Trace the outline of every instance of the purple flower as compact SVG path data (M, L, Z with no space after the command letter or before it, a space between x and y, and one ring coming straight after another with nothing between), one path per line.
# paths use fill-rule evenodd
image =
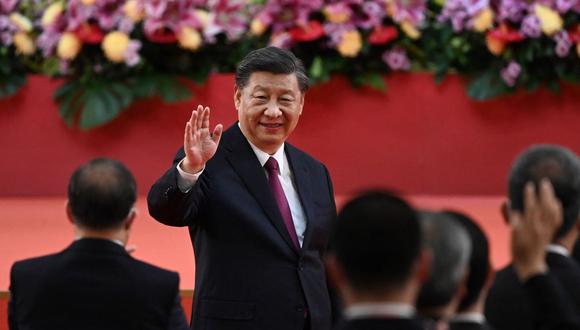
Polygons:
M522 0L501 0L499 4L498 13L498 17L500 21L509 20L515 23L520 22L523 18L525 14L529 10L529 6L527 2Z
M356 30L354 23L347 23L341 24L327 23L323 25L325 33L329 38L328 44L330 48L334 48L341 42L343 34L348 31Z
M520 32L524 35L531 38L538 38L540 37L542 33L540 23L541 25L541 23L538 17L532 14L530 14L523 19L521 26Z
M556 0L556 9L562 14L566 13L572 9L579 6L580 5L580 1L578 0Z
M385 51L382 56L383 61L388 65L390 69L394 71L403 70L409 70L411 66L405 50L399 47L393 47L393 49Z
M567 56L568 56L571 46L572 48L572 43L567 32L565 31L561 31L554 36L554 40L556 41L556 45L555 50L557 56L563 58Z
M255 17L267 26L270 26L274 34L287 30L297 25L300 26L306 26L312 13L319 10L323 4L323 0L272 0L264 2L266 3L259 11Z
M508 64L505 68L501 70L501 76L505 83L510 87L516 86L515 85L517 80L521 72L521 67L517 62L512 60Z
M160 30L166 29L176 34L180 32L182 27L189 27L199 29L203 26L197 15L195 10L200 7L203 3L197 0L141 0L141 4L145 11L146 18L144 22L144 30L147 35L151 35Z
M142 46L140 41L136 40L130 40L129 44L125 53L125 62L128 66L132 67L136 65L140 62L140 57L138 52Z
M489 5L489 0L448 0L445 4L442 11L438 17L438 21L442 23L450 21L455 32L460 32L472 25L472 19L483 9L487 8Z
M19 2L19 0L0 0L0 14L8 14L15 10Z
M250 18L244 11L244 2L233 0L209 0L209 22L204 31L204 37L210 42L215 42L215 38L219 33L223 33L227 36L228 40L233 41L239 39L248 29L248 25Z

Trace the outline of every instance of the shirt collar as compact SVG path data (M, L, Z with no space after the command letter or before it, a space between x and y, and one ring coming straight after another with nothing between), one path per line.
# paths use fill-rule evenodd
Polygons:
M279 169L281 175L285 174L287 169L284 152L285 143L272 155L268 154L257 147L248 139L247 140L259 161L262 168L270 157L275 158L278 163Z
M411 305L402 303L359 303L349 306L345 311L345 317L349 320L372 317L378 317L401 318L410 319L414 317L416 312L415 308Z
M105 240L110 241L117 244L122 247L123 247L124 249L125 245L122 241L115 239L102 239ZM85 238L86 237L78 236L76 238L75 236L75 241L77 241Z
M466 322L480 324L482 325L486 323L486 319L484 315L480 313L474 312L467 312L465 313L459 313L455 315L451 321L454 322Z
M545 250L552 253L559 254L564 256L569 257L570 255L569 251L564 247L560 245L554 244L550 244L546 246Z

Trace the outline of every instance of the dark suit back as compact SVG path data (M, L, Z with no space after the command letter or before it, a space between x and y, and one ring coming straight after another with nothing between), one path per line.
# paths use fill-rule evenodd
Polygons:
M485 323L481 324L481 323L465 321L451 321L453 322L449 322L449 330L493 330L493 329L489 324Z
M83 239L76 241L61 253L21 261L14 264L11 271L11 284L10 319L11 329L33 330L40 329L101 329L133 329L137 330L152 329L167 329L172 308L178 294L179 278L177 273L167 271L137 260L128 255L122 246L110 241L98 239Z
M175 226L189 226L196 259L196 276L192 329L279 330L304 330L305 315L309 315L312 330L329 330L331 326L331 306L322 256L327 246L330 221L336 212L330 179L325 166L287 143L285 149L292 171L293 179L307 219L307 227L301 252L294 248L268 184L265 172L238 126L234 125L224 133L216 154L207 164L203 173L193 188L184 195L177 186L177 171L174 165L183 158L183 151L179 152L172 167L155 184L149 193L148 199L150 214L162 223Z
M400 319L392 318L394 319L382 318L367 318L363 319L358 319L347 321L345 321L334 330L422 330L421 322L419 320L411 319Z
M514 268L510 265L497 273L486 303L486 317L493 328L500 330L517 329L525 330L530 329L534 329L534 321L536 318L529 300L530 299L516 275ZM573 259L554 253L548 253L547 258L547 263L553 277L561 286L567 295L567 300L573 303L577 311L580 311L580 267Z

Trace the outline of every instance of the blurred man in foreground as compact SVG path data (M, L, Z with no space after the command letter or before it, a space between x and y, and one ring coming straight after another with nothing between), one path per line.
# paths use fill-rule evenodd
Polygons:
M414 303L420 286L426 272L426 263L421 246L421 233L416 213L404 200L385 192L371 192L362 195L347 203L338 216L332 236L332 249L327 261L329 273L341 292L346 306L344 323L339 326L339 330L421 329L421 324L416 320Z
M68 188L67 215L75 229L76 240L61 253L16 262L12 267L10 281L9 323L12 330L81 329L135 330L154 329L187 329L187 324L179 300L179 277L177 273L167 271L134 259L124 250L135 218L136 183L128 169L119 162L108 159L96 159L77 169L71 177Z

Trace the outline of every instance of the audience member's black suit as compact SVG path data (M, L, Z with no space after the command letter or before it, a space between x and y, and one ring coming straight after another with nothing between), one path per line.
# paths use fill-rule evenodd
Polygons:
M483 324L475 322L465 321L453 321L449 323L449 330L493 330L493 329L489 324L485 323Z
M98 239L80 239L60 253L26 260L15 263L11 271L11 299L9 307L9 321L11 330L56 329L60 330L73 329L78 330L93 329L106 330L188 329L179 301L179 277L177 273L167 271L134 259L127 253L123 247L111 241Z
M517 329L519 330L534 329L533 322L539 317L538 313L534 313L530 299L530 295L525 291L523 286L518 279L513 267L510 265L497 273L486 303L486 316L491 325L496 329L500 330ZM575 310L580 311L580 266L572 259L556 253L548 253L547 258L547 263L553 277L561 286L566 296L565 299L574 305Z
M580 240L578 240L573 250L572 256L573 254L573 260L574 258L579 265L580 263Z
M423 329L420 322L418 320L410 319L402 319L372 318L366 318L364 319L357 319L345 321L336 328L336 330L405 330L421 330Z

